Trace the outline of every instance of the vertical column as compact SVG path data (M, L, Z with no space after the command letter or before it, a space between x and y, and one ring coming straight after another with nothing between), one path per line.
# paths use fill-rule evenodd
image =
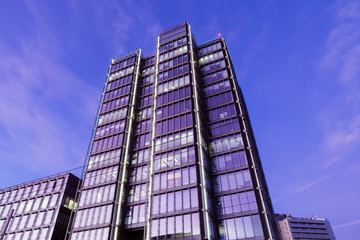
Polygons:
M240 87L238 85L233 67L227 47L225 40L222 37L221 41L224 48L225 58L229 67L230 79L234 88L234 94L238 107L240 119L241 119L240 124L243 134L244 146L245 144L249 165L251 166L250 171L254 184L256 187L254 190L257 198L257 202L259 207L259 213L261 217L263 224L264 234L267 238L271 240L276 239L277 234L276 225L274 219L274 215L271 202L263 172L257 148L251 125L243 96L242 96Z
M213 237L213 232L212 230L213 226L210 226L210 222L211 204L212 200L210 195L209 176L207 172L207 162L206 143L204 140L205 128L203 125L203 119L201 107L201 96L199 92L201 88L200 87L199 78L197 74L197 69L195 63L195 55L194 48L197 46L194 46L195 39L193 39L192 32L189 24L188 26L190 51L192 79L193 92L194 96L194 108L196 123L195 127L196 131L197 139L198 161L198 166L200 178L200 188L202 204L202 210L204 225L204 229L203 238L209 239Z
M114 59L111 65L102 96L98 115L85 167L86 171L84 179L81 188L79 203L75 215L71 239L85 239L89 238L108 239L109 237L116 238L119 222L124 195L124 184L126 177L126 173L128 162L128 152L133 120L135 98L137 83L139 75L139 65L141 50L137 50L136 52L118 59Z

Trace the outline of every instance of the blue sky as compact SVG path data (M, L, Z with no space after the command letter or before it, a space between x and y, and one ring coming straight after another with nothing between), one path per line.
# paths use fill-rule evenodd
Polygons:
M198 43L213 39L220 32L227 41L240 85L244 93L263 164L275 211L301 217L316 216L329 218L338 239L357 239L360 234L360 211L358 207L360 190L360 1L314 1L121 1L0 1L0 189L9 186L81 166L85 155L97 107L110 58L141 46L147 56L155 51L156 37L160 31L186 21L190 23Z

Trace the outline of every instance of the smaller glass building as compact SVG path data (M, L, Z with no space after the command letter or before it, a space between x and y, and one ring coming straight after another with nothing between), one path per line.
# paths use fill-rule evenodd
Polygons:
M74 206L74 199L79 181L77 177L70 173L66 173L37 180L0 190L0 240L19 240L23 239L32 240L63 240L65 236L66 231L70 216L71 210Z

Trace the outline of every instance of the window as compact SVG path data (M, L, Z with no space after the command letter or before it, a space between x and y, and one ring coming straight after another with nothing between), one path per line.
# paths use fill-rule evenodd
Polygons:
M207 53L215 51L221 49L221 43L219 42L214 44L213 44L206 47L204 47L200 48L198 52L200 56L207 54Z
M170 91L178 87L181 87L189 84L190 80L189 79L189 75L185 75L178 78L170 80L169 81L158 84L158 94L160 94L164 92Z
M156 112L157 116L157 118L155 119L159 120L168 117L191 110L191 99L188 99L173 103L166 106L158 108Z
M225 67L226 65L224 60L219 60L221 61L214 62L207 65L202 66L200 69L202 73L202 74L206 74L217 70Z
M125 131L124 130L125 124L125 120L121 120L110 124L98 127L97 128L95 134L95 139L112 134L119 132Z
M99 154L90 156L88 165L88 169L92 169L93 168L110 164L114 163L119 161L120 159L121 150L119 149L117 150L115 150Z
M188 85L187 87L179 88L172 91L158 96L157 99L157 106L158 106L175 101L176 101L183 98L188 97L191 95L190 87Z
M196 175L197 177L195 165L190 167L186 167L181 169L173 170L154 175L154 180L156 177L156 181L154 181L154 191L167 189L196 183ZM159 189L158 185L158 180L160 178L161 185Z
M156 123L156 135L157 135L169 132L183 128L190 126L192 126L193 121L192 120L192 113L190 113L183 115L179 116L169 119L162 121Z
M190 162L195 162L195 156L194 147L187 147L189 148L185 148L161 154L155 156L154 161L154 171L161 169L169 168Z
M122 97L112 100L109 101L102 104L101 109L101 113L112 110L113 109L123 106L128 105L129 103L129 95Z
M215 121L220 120L236 115L235 105L234 104L230 104L230 105L223 106L215 109L213 109L207 112L208 119L211 121Z
M124 69L120 70L110 74L108 78L108 80L109 82L113 80L121 77L125 75L127 75L131 73L133 73L134 69L134 66L129 66L131 67L128 67Z
M218 197L217 202L218 202L217 207L218 205L218 214L221 215L231 214L240 212L244 212L253 210L257 210L257 206L254 191L248 191L246 192L236 193L234 194Z
M232 135L220 138L213 140L210 141L210 149L209 149L211 154L223 152L236 148L244 147L243 146L243 142L241 134L234 134L236 135Z
M130 93L131 88L131 84L127 84L119 88L117 88L113 90L109 91L104 94L104 99L102 100L106 101L117 97L125 94Z
M247 162L245 152L243 151L237 151L239 152L235 152L223 155L217 156L212 158L213 168L214 171L221 171L239 167L247 166Z
M155 141L155 151L161 151L165 150L184 145L188 144L193 143L193 131L194 130L191 129L187 130L178 132L168 135L158 138Z
M118 119L125 118L127 113L127 107L123 108L101 115L98 121L98 125L104 124L110 122L111 122Z
M228 102L233 102L233 99L231 91L227 91L229 92L222 93L214 96L208 97L210 98L205 99L205 102L207 106L207 108L210 108L218 106L224 104Z
M117 147L118 147L122 145L123 137L123 133L119 134L105 138L98 140L94 141L91 149L91 153L94 153Z
M250 175L249 170L245 170L241 171L238 171L230 173L219 175L215 177L214 187L215 191L215 192L219 192L237 189L243 188L247 187L252 186L252 183Z
M206 63L212 62L224 57L222 51L218 51L202 57L199 59L199 63L200 67L202 65L208 64Z
M129 83L132 81L133 77L132 75L128 75L128 76L123 77L111 82L108 82L107 85L106 89L107 91L118 87Z

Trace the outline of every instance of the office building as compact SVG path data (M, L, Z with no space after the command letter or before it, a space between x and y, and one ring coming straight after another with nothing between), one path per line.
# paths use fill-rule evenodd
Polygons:
M276 214L276 218L280 233L281 239L284 240L334 240L336 239L332 230L331 226L329 222L326 218L316 218L318 217L302 218L294 217L290 215L282 214Z
M65 235L71 213L71 210L74 206L74 200L79 181L80 179L69 173L60 175L49 177L0 190L0 240L63 240Z
M140 48L126 55L114 58L109 66L84 167L84 174L77 211L68 235L70 239L253 239L277 239L277 231L271 202L244 99L237 81L225 40L220 38L201 44L197 43L188 23L184 23L162 32L157 40L156 53L150 56L143 56Z

